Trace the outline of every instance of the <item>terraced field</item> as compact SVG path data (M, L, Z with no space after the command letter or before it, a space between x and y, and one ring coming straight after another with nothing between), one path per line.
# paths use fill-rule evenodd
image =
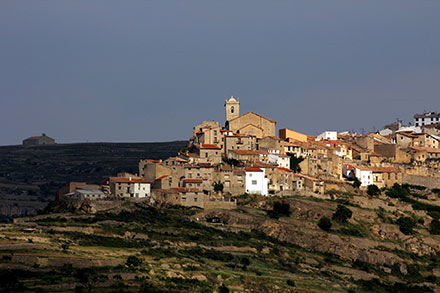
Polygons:
M431 218L426 210L415 210L404 201L382 195L376 198L369 198L361 194L330 200L315 199L298 194L287 198L259 198L245 195L239 198L239 208L231 211L221 210L206 211L179 207L156 208L145 203L123 202L94 214L50 214L21 219L14 224L2 226L0 232L0 279L4 287L16 292L52 291L57 292L88 290L95 292L223 292L231 291L246 292L439 292L440 237L429 232ZM326 232L318 227L319 220L325 216L331 218L341 203L353 213L346 223L332 220L333 226ZM411 235L405 235L399 230L398 219L404 215L418 220ZM288 208L289 214L276 212L276 203ZM211 223L206 220L215 216L221 223ZM435 209L437 200L425 200ZM380 208L370 208L379 203Z

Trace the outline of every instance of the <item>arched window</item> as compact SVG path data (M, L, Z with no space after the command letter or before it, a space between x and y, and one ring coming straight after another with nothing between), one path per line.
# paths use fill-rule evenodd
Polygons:
M231 109L231 113L234 113L234 106L232 106Z

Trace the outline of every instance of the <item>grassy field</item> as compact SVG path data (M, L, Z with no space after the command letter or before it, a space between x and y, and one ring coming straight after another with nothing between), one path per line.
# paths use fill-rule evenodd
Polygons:
M412 235L402 235L392 210L372 210L360 204L344 205L354 213L346 223L334 221L331 230L326 232L318 227L318 219L326 214L331 218L339 204L337 200L318 200L295 195L284 199L247 197L242 197L238 210L223 210L205 211L195 208L170 207L158 209L143 203L131 203L94 214L50 214L22 220L12 225L3 225L0 231L0 281L13 292L58 292L88 290L97 292L226 292L226 288L235 292L437 292L440 281L437 275L440 264L438 235L431 235L426 229L428 222L419 221ZM289 215L278 214L278 219L271 211L277 202L289 205ZM205 218L218 215L222 223L209 224ZM408 211L407 215L428 220L429 216ZM372 228L381 224L385 234L379 234ZM425 251L422 245L430 245L432 252ZM420 251L414 244L420 242ZM384 204L390 199L382 197Z

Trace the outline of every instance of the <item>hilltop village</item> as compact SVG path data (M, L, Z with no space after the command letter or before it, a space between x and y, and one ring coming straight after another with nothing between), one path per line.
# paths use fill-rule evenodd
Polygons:
M146 199L159 204L174 204L186 206L195 206L206 209L216 208L231 209L236 207L234 196L245 194L256 194L266 196L286 196L298 192L307 195L325 198L327 190L338 189L338 183L351 182L365 189L372 184L380 188L390 187L396 184L421 185L430 188L440 188L440 136L439 113L414 114L414 126L404 126L399 122L389 124L377 133L358 134L346 132L326 131L315 137L287 128L281 128L276 134L276 121L253 112L240 115L240 102L238 98L231 97L225 101L225 125L212 121L205 121L195 126L188 146L173 157L163 160L154 160L146 158L140 161L138 174L120 173L116 176L105 179L100 186L87 184L83 182L70 182L58 192L58 198L98 199Z

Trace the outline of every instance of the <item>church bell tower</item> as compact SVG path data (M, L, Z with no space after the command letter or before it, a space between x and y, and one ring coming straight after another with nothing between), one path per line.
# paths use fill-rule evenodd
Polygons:
M239 111L240 107L239 98L235 99L232 95L230 98L225 100L225 104L226 120L226 125L228 125L228 122L233 119L239 117Z

